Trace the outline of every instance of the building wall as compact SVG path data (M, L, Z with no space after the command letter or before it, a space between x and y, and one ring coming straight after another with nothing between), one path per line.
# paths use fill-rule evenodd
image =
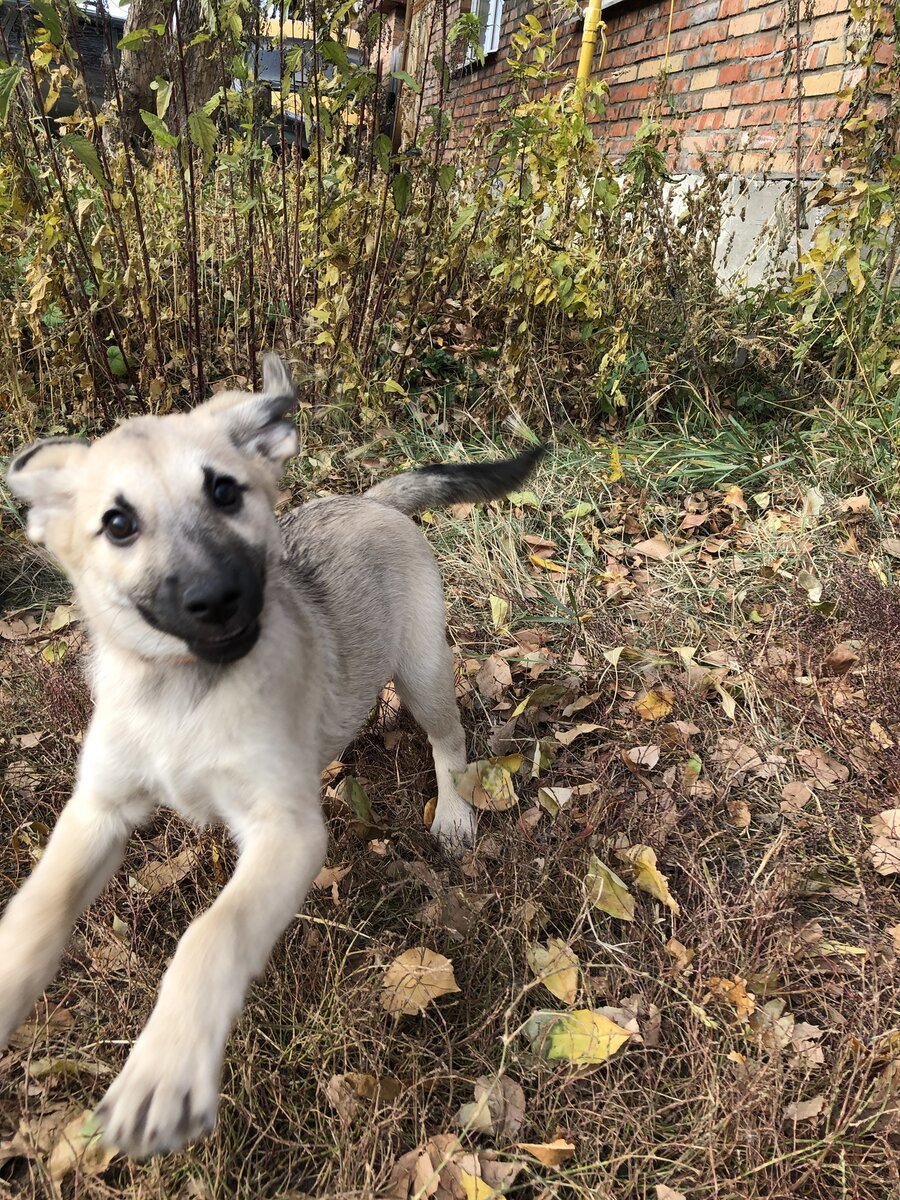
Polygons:
M675 4L626 0L605 12L608 47L601 75L610 85L608 108L602 126L614 157L627 151L664 66L668 65L667 85L675 124L682 135L675 169L695 170L703 153L726 155L729 168L745 173L793 174L796 168L797 75L789 69L793 30L783 31L785 0L678 0ZM840 110L839 93L855 81L847 45L853 29L848 0L810 0L812 17L801 22L803 74L801 169L807 176L821 169L828 138ZM505 0L500 48L484 65L454 73L451 97L460 142L481 118L490 118L508 87L503 81L508 41L528 12L542 13L535 0ZM573 79L581 43L582 21L575 19L560 27L559 66ZM807 0L800 0L802 14L808 11Z

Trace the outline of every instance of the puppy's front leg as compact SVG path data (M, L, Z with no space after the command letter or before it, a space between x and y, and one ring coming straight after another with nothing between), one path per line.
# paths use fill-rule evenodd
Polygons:
M193 922L183 937L162 982L156 1006L122 1071L97 1109L107 1142L138 1157L176 1149L214 1127L225 1040L241 1008L251 980L262 972L273 946L302 903L326 856L327 834L315 791L303 808L259 804L241 832L242 850L234 875L210 909Z
M46 848L33 873L10 902L0 924L0 1049L56 972L75 919L107 883L122 861L125 844L135 822L135 809L107 797L87 784L80 784L63 811Z

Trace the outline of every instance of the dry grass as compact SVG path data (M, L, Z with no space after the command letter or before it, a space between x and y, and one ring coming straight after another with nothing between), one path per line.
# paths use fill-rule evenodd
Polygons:
M685 454L683 472L646 444L623 456L625 478L611 482L608 452L577 445L557 454L534 484L541 507L505 505L463 516L436 512L426 529L446 572L452 635L468 685L462 699L472 758L489 754L492 733L538 683L559 682L567 694L525 716L511 736L530 756L537 738L554 754L539 780L518 778L519 810L484 816L478 849L462 866L443 860L423 829L422 810L434 787L426 743L404 715L387 735L372 727L349 749L344 762L371 797L378 839L357 837L347 807L330 797L331 863L353 864L337 893L315 891L284 940L231 1040L218 1130L184 1153L137 1165L116 1159L100 1177L68 1176L61 1185L65 1197L365 1198L381 1194L399 1156L450 1130L477 1077L504 1072L522 1084L528 1105L519 1141L571 1140L576 1153L559 1169L540 1167L502 1136L463 1134L464 1142L525 1162L509 1194L551 1200L684 1196L885 1200L897 1187L897 1094L888 1084L898 1024L895 979L896 882L874 872L867 855L871 814L896 805L900 696L896 668L900 608L895 587L871 574L885 529L875 496L869 514L841 515L829 495L817 517L804 517L796 464L757 473L746 488L748 513L722 505L723 491L755 473L743 460L729 478ZM45 1113L95 1104L150 1010L161 971L191 915L210 902L227 874L231 852L218 832L196 833L165 813L133 842L126 867L83 921L37 1021L0 1062L0 1146L22 1119L34 1130ZM2 642L8 674L3 700L9 766L3 792L0 876L5 892L20 881L68 791L89 699L72 658L47 664L42 640ZM599 1067L548 1063L533 1055L520 1029L535 1008L562 1007L529 973L525 949L548 936L562 937L581 959L579 1006L618 1005L635 996L644 1039ZM635 922L619 923L586 903L584 881L591 853L615 867L617 845L651 844L682 910L679 917L638 891ZM447 456L444 436L418 433L374 443L343 459L312 447L292 483L296 492L351 488L409 457ZM419 944L451 957L460 989L414 1018L391 1019L379 1004L382 969L401 950ZM740 980L761 1006L783 1000L783 1013L816 1027L806 1052L774 1044L770 1025L754 1029L708 981ZM349 1071L401 1081L398 1099L343 1120L325 1095L330 1077ZM171 858L187 844L196 849L196 865L182 880L152 897L129 885L147 861ZM0 1191L23 1197L51 1196L40 1154L0 1164ZM480 694L470 673L487 655L506 650L514 680L498 703ZM509 630L539 629L543 672L491 620L489 595L509 600ZM596 785L553 817L536 805L538 786ZM653 686L672 689L669 719L645 722L634 710L635 697ZM524 534L552 540L566 576L532 565ZM830 674L825 660L837 643L849 641L859 658L846 676ZM675 548L662 562L636 556L628 548L659 534ZM805 806L786 812L781 789L799 779L813 779ZM810 606L802 571L816 575L838 612ZM652 771L636 767L621 752L653 743L661 752ZM795 1122L784 1115L788 1104L823 1096L820 1115ZM833 757L839 779L814 778L805 751ZM87 1062L80 1073L34 1070L46 1057ZM564 747L553 735L581 721L600 726ZM694 955L685 967L665 947L673 935ZM667 721L690 722L697 730L683 746ZM110 932L115 917L127 927L129 957ZM679 533L685 514L706 506L706 520ZM567 719L560 707L582 695L596 698ZM595 502L593 514L564 517L582 499ZM684 775L691 754L704 764L698 781ZM749 497L765 487L772 500L764 512ZM660 1011L659 1039L652 1037L651 1005ZM45 734L33 749L19 739L34 731Z

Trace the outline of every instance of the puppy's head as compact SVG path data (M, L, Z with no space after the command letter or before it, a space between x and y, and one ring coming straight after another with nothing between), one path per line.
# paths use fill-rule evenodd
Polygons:
M72 581L93 634L149 658L191 657L222 664L242 658L255 645L263 616L266 570L280 555L279 531L272 512L279 472L298 446L296 427L286 416L295 405L296 393L286 366L276 355L265 356L262 393L224 392L187 414L133 418L92 444L74 439L47 439L20 452L9 465L8 485L29 506L28 533L60 562Z

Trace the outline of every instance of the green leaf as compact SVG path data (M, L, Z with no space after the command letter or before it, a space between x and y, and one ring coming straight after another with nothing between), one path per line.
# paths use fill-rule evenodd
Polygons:
M153 35L153 31L147 28L133 30L122 37L117 44L118 51L129 50L136 50L142 47L145 41L149 39Z
M106 351L108 364L112 374L118 377L125 377L128 373L128 366L119 345L114 344L108 346Z
M83 135L77 134L65 134L59 139L90 172L96 181L106 190L110 185L103 170L97 150L93 143Z
M402 81L413 93L417 95L421 94L422 84L418 81L407 72L402 70L395 70L390 73L391 77Z
M476 212L476 206L466 206L460 210L458 217L454 222L450 231L450 241L455 240L461 231L469 225L474 219Z
M327 61L335 65L343 73L348 73L351 69L351 65L345 48L339 42L332 40L326 40L320 44L319 50L322 57Z
M32 0L33 6L39 13L52 42L59 47L63 44L64 36L61 23L58 15L53 5L46 0Z
M400 216L404 215L409 206L412 188L411 176L406 172L400 172L393 177L391 185L394 204L396 210Z
M438 174L438 182L440 189L444 195L448 194L455 180L456 174L456 168L451 164L446 164L440 167Z
M391 138L382 133L375 140L373 148L376 159L381 169L387 172L389 168L392 145Z
M215 123L204 111L200 110L189 115L188 120L189 137L201 149L206 165L210 163L214 154L217 133Z
M23 75L23 68L19 65L11 65L0 69L0 124L6 124L8 117L12 96Z
M377 828L373 818L370 800L365 790L356 777L348 776L339 783L336 790L343 800L348 803L354 816L354 820L351 826L355 835L361 837L371 836L370 831Z
M563 514L564 518L576 520L580 519L588 515L594 511L595 507L593 503L588 501L582 501Z
M157 116L145 110L141 110L140 114L143 121L150 130L155 141L160 145L166 147L173 147L177 145L178 141L177 137L170 133L162 120Z
M173 86L172 82L162 77L158 77L151 85L151 88L156 91L156 114L161 120L165 118L167 112L171 101L173 90Z

